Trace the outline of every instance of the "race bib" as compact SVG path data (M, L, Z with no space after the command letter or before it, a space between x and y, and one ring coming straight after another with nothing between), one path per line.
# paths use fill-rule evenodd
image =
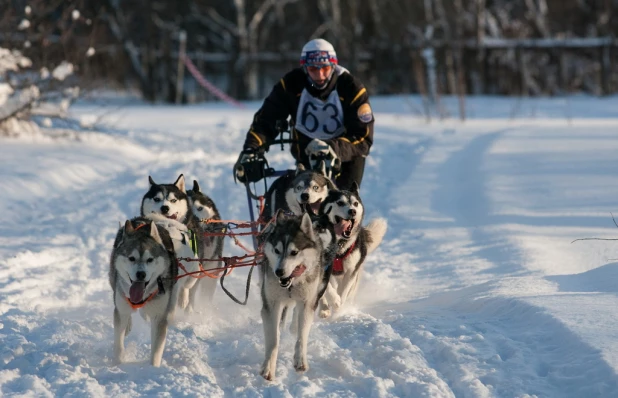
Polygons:
M343 111L337 90L333 90L325 101L319 99L312 96L304 89L301 96L296 116L296 120L295 129L312 138L323 139L329 139L337 137L341 135L346 131L343 122Z

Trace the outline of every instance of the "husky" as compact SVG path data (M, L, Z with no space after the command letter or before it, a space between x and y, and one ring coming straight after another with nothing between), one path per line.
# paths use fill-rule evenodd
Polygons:
M346 301L354 299L358 286L362 267L367 255L373 252L381 242L387 230L387 223L385 219L379 218L371 221L366 227L362 226L364 215L364 207L360 197L358 184L354 183L350 191L330 191L320 208L320 214L332 224L336 238L337 253L334 257L329 285L324 296L320 302L319 316L323 318L329 317L333 311L337 311Z
M310 170L304 170L300 164L296 175L290 185L285 191L285 202L291 212L300 216L304 212L308 212L313 215L317 215L319 211L321 203L327 196L330 191L336 189L334 183L321 172Z
M275 376L280 336L281 322L284 308L292 304L296 305L298 316L294 319L297 323L297 339L294 356L294 368L299 372L305 372L309 367L307 361L307 342L315 311L321 296L328 285L328 273L325 269L323 240L320 231L316 231L310 216L307 212L303 216L287 215L283 212L278 212L274 223L266 233L264 244L263 284L261 288L262 308L261 313L265 338L265 359L261 369L261 375L268 380L273 380Z
M325 174L324 170L319 171L313 170L306 170L302 164L298 164L296 170L291 170L273 182L265 195L265 207L263 216L267 221L275 215L277 211L281 209L294 214L300 215L307 211L317 215L321 203L326 197L329 191L336 188L334 184Z
M114 362L121 363L124 351L124 339L131 329L131 316L138 308L143 317L151 321L151 364L156 367L160 366L166 338L168 324L173 317L178 295L178 288L181 283L177 283L178 267L174 245L167 229L146 218L135 218L126 221L124 227L120 228L116 236L110 260L109 281L113 291L114 309Z
M199 223L191 211L183 174L181 174L173 184L158 184L149 176L150 187L142 199L140 211L143 217L155 217L159 223L166 219L171 221L167 225L174 225L172 221L183 224L187 229L193 252L191 257L199 256L199 248L204 246L204 234L195 234L199 229ZM184 289L179 293L179 306L191 313L195 306L195 296L198 289L197 282L199 278L191 277L186 277L187 281L184 285ZM216 280L204 277L210 281L204 281L208 297L212 297L216 288ZM200 271L200 265L196 260L187 264L187 273ZM182 269L181 274L186 273Z
M187 191L190 210L195 219L195 233L197 234L198 250L198 258L213 260L222 258L224 245L224 236L208 236L209 233L219 233L225 231L225 227L219 223L206 223L206 220L221 220L219 212L213 200L201 191L198 181L194 180L192 189ZM216 279L210 278L202 278L198 283L202 289L207 298L212 302L216 287ZM202 265L205 269L214 268L220 268L222 265L222 260L217 261L209 261ZM191 295L190 302L195 302L195 293L198 289L191 289Z

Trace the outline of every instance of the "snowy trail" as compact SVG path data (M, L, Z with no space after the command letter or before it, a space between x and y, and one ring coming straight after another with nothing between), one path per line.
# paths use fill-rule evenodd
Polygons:
M276 382L265 382L258 373L264 355L259 293L254 279L248 306L237 306L219 288L212 308L196 314L180 314L169 332L161 369L149 366L150 330L137 314L127 342L128 363L112 366L112 300L107 278L109 255L119 221L138 215L140 199L148 187L148 174L158 182L171 182L182 172L191 185L193 177L212 196L224 218L247 219L245 190L232 182L231 170L252 112L213 108L137 107L125 109L113 132L84 134L82 141L2 142L0 156L13 166L24 158L41 159L42 166L2 172L9 204L0 228L0 395L31 392L38 396L127 396L164 394L198 396L328 396L430 397L618 396L617 330L618 274L613 248L598 242L570 244L571 239L586 236L614 237L610 215L618 192L615 126L600 122L592 135L580 127L532 127L524 123L514 125L498 120L457 125L425 124L402 115L381 114L376 144L368 163L362 192L368 219L386 215L390 226L385 241L368 260L356 307L351 307L334 320L314 322L309 344L309 371L299 376L292 367L294 339L287 331L283 333ZM236 270L225 282L238 295L243 294L247 270ZM272 149L268 156L272 166L285 168L291 163L288 154ZM242 253L227 240L225 254Z
M381 318L420 347L430 365L441 374L457 396L519 396L524 393L554 396L611 396L617 393L618 383L604 381L615 377L615 370L607 364L608 357L584 340L559 318L547 311L548 301L554 302L553 310L562 309L563 298L556 294L553 285L530 275L539 274L525 267L529 259L511 230L501 227L505 223L514 224L503 216L493 214L492 200L486 193L495 191L488 188L487 165L483 159L498 139L519 130L511 128L500 131L475 134L455 147L457 140L437 140L413 163L418 170L403 185L417 188L416 196L429 195L420 188L428 175L437 175L431 187L431 211L441 217L418 216L407 221L407 225L420 225L424 227L412 227L405 235L417 238L408 248L414 253L425 253L414 259L416 277L430 289L435 275L443 282L450 275L452 293L437 293L394 309L390 307ZM531 225L582 225L579 219L571 217L533 219L520 216L519 221ZM513 286L519 285L521 298L502 297L495 283L485 282L497 277L508 277L509 295L513 294ZM555 276L554 280L562 280L576 291L580 291L579 278ZM528 299L532 290L546 297ZM618 288L605 284L605 291L617 292ZM430 235L436 224L445 225L436 231L438 235ZM598 225L594 218L586 217L588 225ZM367 309L371 313L381 313L384 309ZM436 307L436 313L426 313L427 308ZM388 264L388 270L396 269L397 264ZM464 282L463 286L474 286L461 289L457 282ZM399 192L398 197L405 197L409 192ZM589 290L599 291L598 283ZM509 377L514 378L513 382L503 383ZM394 315L388 314L401 311L405 313ZM607 330L612 330L612 320ZM441 159L435 165L433 159Z
M217 158L202 156L180 157L188 151L184 143L173 150L169 144L155 162L147 157L140 161L127 159L106 173L90 173L68 183L62 194L54 195L47 204L43 198L38 198L41 215L35 208L29 215L38 222L41 236L53 236L52 242L41 243L5 262L7 271L23 263L21 278L10 278L0 286L1 292L16 298L4 304L24 308L32 308L34 312L10 308L4 328L19 330L23 338L8 344L4 350L5 369L26 375L48 363L79 380L62 388L52 387L59 375L49 374L42 379L32 375L32 383L59 395L82 389L94 394L131 395L135 393L148 394L148 389L140 391L133 386L139 382L138 376L126 378L135 369L143 369L149 350L149 329L137 316L134 329L127 339L127 363L119 375L110 368L112 331L110 290L106 280L109 249L118 224L109 222L110 218L119 220L137 213L140 199L148 186L142 170L151 170L152 175L199 175L201 168L216 167ZM283 333L278 382L266 389L296 395L328 391L364 395L409 395L425 394L451 395L449 388L426 364L417 347L374 318L351 316L348 322L316 323L310 348L312 367L305 375L296 375L292 368L293 337L288 333ZM164 360L172 374L153 369L151 383L171 393L209 392L205 395L261 395L264 382L257 372L263 356L263 341L258 296L254 285L250 308L237 307L219 291L218 307L203 315L179 316L177 325L170 330ZM152 131L134 132L130 140L161 142L164 136ZM242 286L244 274L241 270L228 278L228 286ZM237 210L245 203L244 194L237 201L215 200ZM374 373L371 358L394 363ZM46 321L30 328L40 311L47 314ZM51 207L60 215L62 230L58 230L59 218L44 215ZM232 319L223 319L213 314L221 310L226 314L237 313ZM348 336L366 328L355 340L349 341ZM52 359L36 352L56 352ZM92 361L87 353L96 353L97 360ZM24 239L33 231L24 230ZM367 351L367 344L377 347ZM227 196L224 190L217 195Z

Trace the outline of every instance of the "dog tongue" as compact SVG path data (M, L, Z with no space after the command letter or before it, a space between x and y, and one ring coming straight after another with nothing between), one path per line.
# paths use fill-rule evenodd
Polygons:
M317 201L311 204L310 203L310 207L314 214L318 214L320 209L321 201Z
M303 273L306 269L306 267L302 264L295 268L291 275L291 277L297 277L303 274Z
M129 295L130 293L130 301L134 303L138 303L142 301L143 299L144 292L146 283L143 281L135 281L137 282L133 282L130 288Z
M348 229L351 224L351 221L349 220L341 220L340 222L335 225L334 224L335 233L338 235L342 236L347 229Z

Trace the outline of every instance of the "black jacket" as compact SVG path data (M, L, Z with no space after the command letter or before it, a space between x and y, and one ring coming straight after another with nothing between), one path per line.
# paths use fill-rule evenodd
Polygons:
M319 90L312 86L302 68L296 68L284 76L273 88L261 107L255 115L253 122L245 140L244 149L262 147L267 149L278 134L275 128L277 120L286 120L288 116L292 117L290 125L294 126L302 91L306 88L313 97L326 99L332 91L336 89L342 106L345 132L336 138L325 140L333 149L342 162L346 162L358 156L364 157L368 155L373 141L373 129L374 121L366 89L360 82L346 70L341 67L341 74L336 69L331 80L326 88ZM299 143L291 146L291 152L295 159L301 163L308 164L304 150L311 138L293 128L292 135Z

